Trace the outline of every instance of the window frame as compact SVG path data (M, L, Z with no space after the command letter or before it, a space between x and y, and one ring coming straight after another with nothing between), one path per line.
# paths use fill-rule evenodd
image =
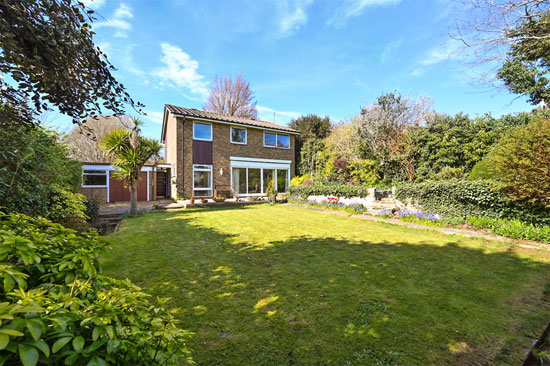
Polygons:
M269 148L274 148L278 149L289 150L291 147L291 141L290 134L279 133L273 132L268 132L264 131L263 134L263 143L264 147ZM277 146L278 144L278 136L286 136L289 138L289 142L288 147L281 147ZM270 134L275 135L275 145L266 145L266 139L265 141L266 134Z
M272 170L273 172L274 188L280 193L278 185L278 176L279 172L284 171L286 172L286 183L289 189L290 185L290 168L263 167L253 166L240 166L234 167L232 166L230 170L231 172L230 179L231 185L231 189L234 190L233 182L233 169L245 169L245 178L246 193L236 193L236 196L242 197L251 196L265 196L266 194L264 187L264 170ZM249 169L260 169L260 186L261 190L260 193L248 193L249 183ZM286 192L287 187L283 188Z
M108 188L109 186L109 176L108 169L101 170L97 170L83 169L82 172L82 188ZM90 185L85 184L85 176L88 176L86 175L101 176L105 176L105 184L103 185Z
M193 172L192 193L192 197L200 198L207 197L213 197L213 167L212 165L202 164L193 164ZM207 188L196 188L195 185L195 171L210 172L209 187ZM195 195L195 191L210 191L210 195L203 195L199 196Z
M193 140L202 141L213 141L213 127L212 123L208 122L201 122L193 121ZM195 128L196 124L209 125L210 127L210 139L197 138L195 135Z
M248 130L244 127L230 126L230 143L235 144L243 145L247 145ZM245 131L245 137L244 142L237 142L233 141L233 137L232 130L235 129L241 129Z

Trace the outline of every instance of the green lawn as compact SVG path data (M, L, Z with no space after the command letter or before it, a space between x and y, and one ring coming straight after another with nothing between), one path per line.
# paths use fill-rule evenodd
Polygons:
M519 365L533 338L539 336L550 317L548 304L550 256L547 251L521 248L512 244L463 237L334 215L288 206L255 205L244 208L211 209L148 213L124 221L121 230L112 235L114 249L102 260L107 273L122 278L128 277L154 295L171 298L169 306L181 321L181 326L196 333L190 343L198 365Z

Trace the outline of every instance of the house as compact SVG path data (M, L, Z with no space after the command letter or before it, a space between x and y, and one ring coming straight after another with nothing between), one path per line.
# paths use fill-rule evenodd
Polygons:
M182 197L210 198L221 195L250 196L261 196L265 194L269 181L274 180L276 189L281 193L287 190L295 170L295 137L300 133L293 129L273 123L253 119L229 116L166 104L164 110L161 140L165 145L165 162L171 166L171 198Z
M89 200L94 200L100 203L106 203L130 201L130 193L124 182L115 178L111 173L117 168L107 163L89 163L83 163L82 170L82 185L80 192ZM150 164L145 166L141 169L137 195L139 201L149 201L156 200L160 198L169 198L170 194L170 165L166 164Z

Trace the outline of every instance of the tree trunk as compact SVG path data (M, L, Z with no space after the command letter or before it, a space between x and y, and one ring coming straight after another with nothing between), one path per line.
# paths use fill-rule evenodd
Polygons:
M129 213L133 215L136 214L137 214L137 184L136 186L135 184L130 186L130 211Z

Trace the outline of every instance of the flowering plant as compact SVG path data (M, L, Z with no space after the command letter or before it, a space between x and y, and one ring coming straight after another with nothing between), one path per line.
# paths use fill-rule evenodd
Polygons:
M339 201L339 199L338 198L333 196L329 196L328 198L327 196L327 200L331 203L338 203Z

